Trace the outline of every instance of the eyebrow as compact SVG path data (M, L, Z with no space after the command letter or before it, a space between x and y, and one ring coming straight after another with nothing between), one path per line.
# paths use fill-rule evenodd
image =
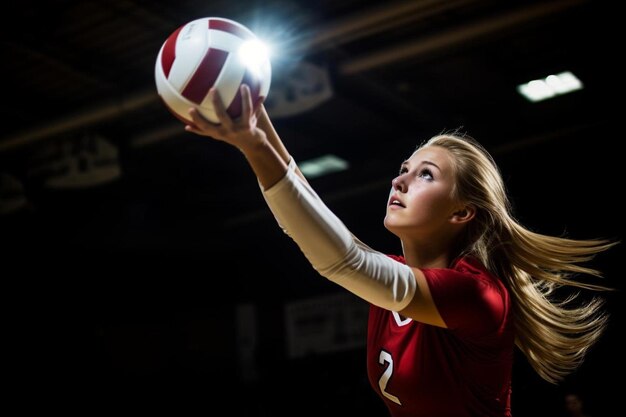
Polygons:
M421 161L418 165L426 164L427 165L433 166L439 170L440 172L441 170L441 169L438 165L433 162L428 160L423 160L425 161ZM406 160L402 162L401 167L401 168L406 166L409 165L409 161L407 160Z

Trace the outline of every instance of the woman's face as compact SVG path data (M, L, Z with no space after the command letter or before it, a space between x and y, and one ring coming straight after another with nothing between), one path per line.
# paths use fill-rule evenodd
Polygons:
M384 223L385 227L402 239L409 238L435 238L439 235L444 236L446 231L451 229L452 225L451 220L454 212L460 208L459 203L452 198L454 186L453 160L448 151L443 148L435 146L430 146L417 151L401 165L400 174L393 180Z

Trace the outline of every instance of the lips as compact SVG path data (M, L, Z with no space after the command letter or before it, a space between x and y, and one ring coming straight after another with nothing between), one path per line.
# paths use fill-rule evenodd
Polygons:
M405 206L399 198L395 195L393 195L389 200L389 206L405 207Z

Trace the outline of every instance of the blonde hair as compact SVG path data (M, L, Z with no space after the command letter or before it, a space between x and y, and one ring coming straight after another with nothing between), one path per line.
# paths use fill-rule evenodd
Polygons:
M589 349L599 338L607 325L608 315L603 309L603 299L597 296L583 302L579 298L580 292L572 292L563 299L556 298L555 289L566 286L597 291L611 290L605 286L577 280L580 275L601 277L600 271L582 265L591 260L595 254L606 250L617 243L606 239L579 240L536 233L526 228L515 220L500 171L490 154L470 136L456 133L436 135L419 147L436 146L446 149L453 157L456 182L454 197L476 208L476 216L469 224L455 249L455 256L472 255L481 260L487 268L502 279L510 292L516 336L516 345L524 354L533 368L544 380L556 384L580 365Z

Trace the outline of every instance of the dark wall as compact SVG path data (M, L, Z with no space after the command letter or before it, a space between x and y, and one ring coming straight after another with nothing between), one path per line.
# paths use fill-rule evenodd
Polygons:
M232 415L342 415L381 416L386 412L366 381L364 348L292 360L285 353L284 305L293 300L343 291L317 275L287 236L280 231L268 212L232 228L211 230L213 212L188 190L186 199L146 192L146 186L130 177L96 189L67 192L40 192L32 196L37 207L1 218L5 248L1 272L5 286L8 360L13 389L26 388L25 406L44 405L70 411L173 409L195 408L199 413L212 414L218 409L232 410ZM623 238L623 218L618 210L623 192L622 158L609 127L597 127L528 144L512 150L493 150L508 185L517 217L535 231L580 238L596 237ZM514 376L513 407L515 416L557 415L564 391L571 388L584 392L592 415L606 414L619 404L619 385L607 380L623 376L618 341L624 324L623 287L618 261L625 254L621 245L591 262L606 273L606 283L618 290L605 295L612 318L607 333L589 353L586 363L558 387L538 379L520 354ZM397 252L400 244L381 227L388 187L385 181L366 192L331 198L328 204L362 240L385 252ZM236 308L243 304L255 306L258 340L255 356L256 376L248 380L241 374L237 342Z

